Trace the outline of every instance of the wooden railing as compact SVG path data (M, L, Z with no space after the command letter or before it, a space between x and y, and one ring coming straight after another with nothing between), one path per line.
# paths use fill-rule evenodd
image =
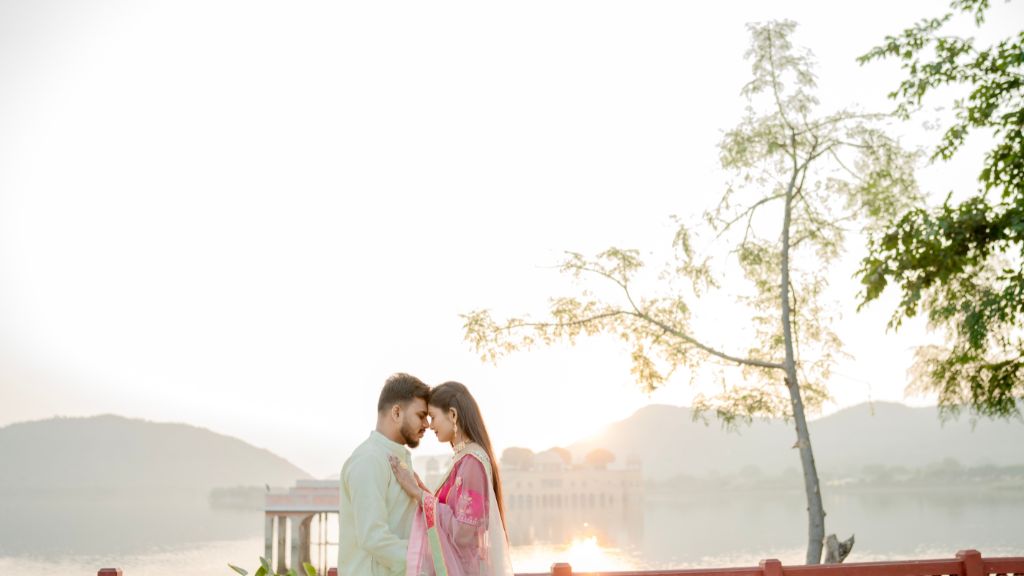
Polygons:
M759 567L613 572L586 572L574 573L570 565L565 563L554 563L549 572L517 575L519 576L726 576L1024 576L1024 557L983 558L980 552L973 549L957 552L955 559L833 564L825 565L801 565L783 566L779 560L771 559L761 561ZM123 576L121 569L100 569L97 576ZM331 568L326 576L338 576L336 568Z

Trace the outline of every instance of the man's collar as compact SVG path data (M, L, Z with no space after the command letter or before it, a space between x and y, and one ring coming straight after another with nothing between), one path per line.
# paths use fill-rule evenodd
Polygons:
M393 454L406 457L410 454L406 447L391 440L377 430L373 430L370 434L371 440L380 445Z

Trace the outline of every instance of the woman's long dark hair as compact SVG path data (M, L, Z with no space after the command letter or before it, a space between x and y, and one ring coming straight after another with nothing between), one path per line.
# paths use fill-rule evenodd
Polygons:
M503 499L502 486L497 461L494 454L489 436L478 406L474 398L463 384L454 381L450 381L433 388L429 398L428 404L447 412L452 408L456 409L457 417L456 422L459 430L464 434L468 441L476 443L482 447L490 460L490 465L492 473L492 486L507 540L508 532Z

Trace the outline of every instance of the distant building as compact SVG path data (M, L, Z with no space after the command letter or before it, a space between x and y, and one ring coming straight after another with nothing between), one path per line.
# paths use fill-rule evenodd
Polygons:
M638 462L632 461L625 468L598 467L581 464L567 464L559 454L549 451L536 455L530 468L508 466L501 469L506 506L510 509L582 509L639 507L644 503L642 469Z
M624 467L615 468L604 463L597 465L572 462L571 454L565 449L553 449L523 457L525 450L516 448L515 459L502 460L500 469L502 477L505 503L508 509L604 509L642 507L644 494L641 462L635 458L630 458ZM415 468L422 474L424 483L434 490L440 485L451 464L451 456L420 456L415 459Z
M609 546L632 541L643 533L644 488L640 460L634 457L627 459L624 467L612 467L616 456L606 450L589 454L580 462L574 462L570 451L560 448L536 453L524 448L510 448L503 452L500 465L508 530L512 545L565 542L594 535ZM435 488L442 482L450 467L452 460L450 456L416 456L413 465L428 487Z

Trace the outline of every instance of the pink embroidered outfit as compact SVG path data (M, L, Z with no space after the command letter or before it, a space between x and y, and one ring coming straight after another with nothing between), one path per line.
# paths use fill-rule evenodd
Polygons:
M424 493L420 508L414 518L407 557L407 576L504 576L513 574L508 553L508 544L492 487L490 463L485 451L472 445L456 455L450 470L435 494Z

